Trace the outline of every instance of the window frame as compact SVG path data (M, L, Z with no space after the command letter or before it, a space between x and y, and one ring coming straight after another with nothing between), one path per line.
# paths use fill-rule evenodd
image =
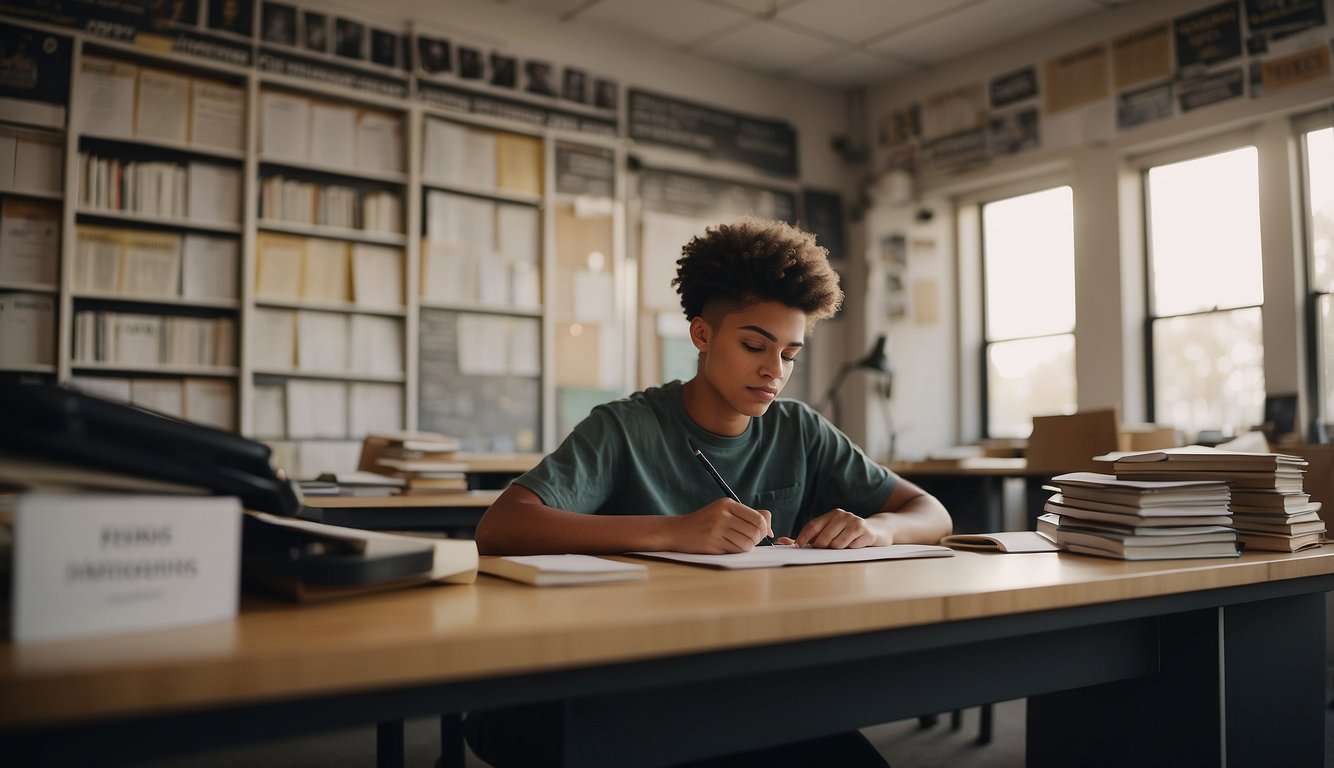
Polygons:
M1334 303L1334 290L1325 290L1316 285L1314 277L1315 263L1313 243L1314 231L1310 197L1310 162L1306 139L1308 133L1334 128L1334 107L1296 116L1292 120L1293 135L1297 146L1298 168L1300 183L1297 200L1301 230L1299 240L1302 251L1302 264L1301 277L1304 289L1303 323L1305 328L1306 384L1308 395L1308 417L1311 425L1322 424L1327 434L1334 425L1334 413L1325 412L1327 388L1334 387L1334 382L1326 382L1320 353L1324 342L1318 309L1323 297ZM1305 434L1304 424L1296 427ZM1310 440L1315 435L1305 435Z

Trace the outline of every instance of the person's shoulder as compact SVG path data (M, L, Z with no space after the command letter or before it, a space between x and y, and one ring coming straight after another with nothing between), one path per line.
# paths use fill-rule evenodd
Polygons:
M593 408L592 414L619 421L630 421L642 419L661 419L664 415L672 412L681 399L680 382L674 381L659 386L646 388L627 395L598 405Z

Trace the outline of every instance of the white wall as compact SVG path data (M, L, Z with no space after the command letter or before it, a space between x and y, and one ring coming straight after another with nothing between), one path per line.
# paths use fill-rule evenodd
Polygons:
M925 205L939 214L988 190L1023 184L1027 179L1054 178L1073 185L1076 247L1077 364L1079 408L1119 405L1124 421L1146 418L1142 333L1144 313L1141 205L1137 157L1171 148L1207 147L1211 139L1225 133L1255 144L1260 152L1262 239L1266 301L1264 312L1267 390L1274 393L1298 391L1303 383L1304 353L1301 313L1302 271L1296 146L1289 117L1334 104L1334 81L1328 80L1257 98L1243 97L1119 133L1100 126L1114 105L1110 99L1074 130L1083 132L1083 140L1059 149L1039 148L960 173L924 173L916 181L920 199L903 208L885 206L868 219L867 254L872 259L879 234L903 227L903 212ZM888 327L899 370L911 372L895 395L895 412L913 414L912 432L900 437L900 453L910 456L977 439L981 431L979 408L981 322L976 247L967 247L977 228L963 207L955 234L962 246L951 254L962 298L952 306L952 319L930 326L896 323ZM961 59L949 65L892 81L868 92L867 118L872 132L885 114L941 91L989 79L1032 64L1040 69L1047 58L1210 5L1208 0L1145 0L1103 12ZM877 312L867 310L868 333L875 333ZM888 157L877 148L875 168L884 168ZM1327 19L1334 24L1331 3L1327 0ZM955 398L946 409L938 401Z

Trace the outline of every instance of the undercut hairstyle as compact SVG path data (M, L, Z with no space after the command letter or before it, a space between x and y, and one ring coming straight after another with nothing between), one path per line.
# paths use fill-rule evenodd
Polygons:
M747 217L733 223L708 228L704 235L694 237L683 247L676 278L672 282L680 296L685 316L689 320L719 306L734 309L765 301L776 301L805 312L811 322L831 317L839 311L844 295L839 286L839 277L828 262L828 250L815 244L815 236L783 222Z

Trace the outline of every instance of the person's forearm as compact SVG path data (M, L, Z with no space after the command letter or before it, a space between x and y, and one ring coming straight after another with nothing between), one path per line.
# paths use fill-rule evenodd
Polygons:
M934 544L952 531L952 520L948 512L938 500L929 495L921 495L910 500L894 512L881 512L866 518L867 524L876 532L877 544Z
M480 553L509 555L578 553L595 554L612 554L636 551L656 551L670 549L668 530L673 518L662 516L611 516L580 514L537 504L507 502L503 499L496 502L479 523L475 537Z

